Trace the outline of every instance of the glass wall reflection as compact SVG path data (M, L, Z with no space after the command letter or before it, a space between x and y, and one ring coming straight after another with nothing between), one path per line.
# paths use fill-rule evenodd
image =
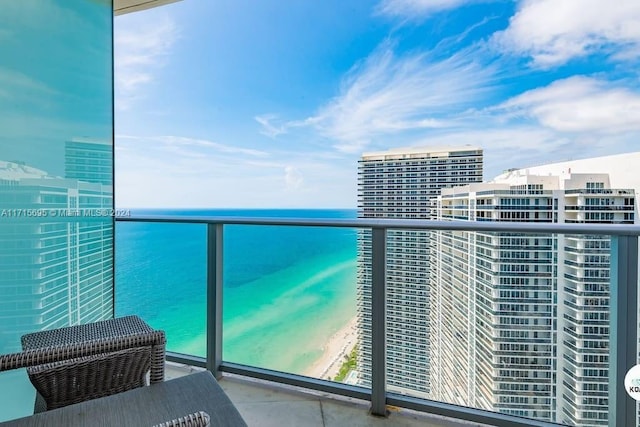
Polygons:
M88 322L112 317L113 307L113 227L112 10L112 2L105 0L65 0L51 1L26 0L0 3L0 260L0 352L4 353L20 350L20 335L30 331Z

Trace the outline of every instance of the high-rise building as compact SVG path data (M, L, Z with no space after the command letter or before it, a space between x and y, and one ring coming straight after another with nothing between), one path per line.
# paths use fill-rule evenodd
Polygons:
M110 214L113 206L113 190L88 169L86 181L79 170L72 177L60 178L19 162L0 161L0 199L4 202L0 213L0 256L4 261L0 266L0 347L7 351L18 351L21 334L36 330L60 327L110 318L113 314L113 219ZM68 165L71 157L79 164L90 164L95 158L88 149L82 154L74 152L77 142L69 142L66 146L65 159ZM110 143L88 142L99 151L103 147L110 148Z
M437 400L578 426L607 426L608 408L610 237L596 235L538 234L442 231L432 233L431 280L431 322L440 325L432 334L431 358L432 397ZM607 174L588 174L534 175L522 170L508 172L490 183L474 184L443 190L436 203L436 218L440 220L503 221L561 223L603 223L632 224L638 219L634 189L612 189Z
M460 148L445 147L439 148L411 148L364 154L359 162L358 179L358 217L363 218L429 219L431 215L431 204L442 188L482 181L483 167L483 153L481 149L467 146ZM428 396L430 390L429 361L430 330L429 323L429 231L389 231L387 239L387 308L387 383L393 390L413 395ZM371 380L371 269L371 237L369 232L361 232L359 236L358 257L358 300L359 338L358 357L359 381L367 386Z
M75 179L86 182L100 183L106 185L111 185L113 180L113 150L111 144L100 140L94 140L86 138L74 138L65 142L65 177Z

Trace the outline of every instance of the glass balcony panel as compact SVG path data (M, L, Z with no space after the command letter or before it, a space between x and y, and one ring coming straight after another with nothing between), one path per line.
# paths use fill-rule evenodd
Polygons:
M351 372L355 364L356 326L356 230L346 228L230 225L224 228L224 284L223 361L326 379L355 382L356 372Z
M165 330L167 337L167 351L206 357L206 338L207 258L206 225L198 224L127 222L118 222L116 226L116 299L115 310L116 316L138 315L154 328Z
M25 369L20 369L0 373L0 384L3 384L0 388L0 401L2 402L0 414L0 422L19 418L29 416L33 414L35 398L35 390L29 380Z

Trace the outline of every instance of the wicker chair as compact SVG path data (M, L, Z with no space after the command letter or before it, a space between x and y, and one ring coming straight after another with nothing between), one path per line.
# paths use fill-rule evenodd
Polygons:
M210 427L210 416L206 412L200 411L195 413L191 414L166 422L154 425L153 427Z
M90 324L28 334L22 337L23 352L5 355L0 355L0 372L11 369L26 368L30 379L37 391L35 412L57 408L84 401L110 395L146 385L146 374L150 371L149 379L151 384L164 381L165 335L163 331L153 330L135 315Z

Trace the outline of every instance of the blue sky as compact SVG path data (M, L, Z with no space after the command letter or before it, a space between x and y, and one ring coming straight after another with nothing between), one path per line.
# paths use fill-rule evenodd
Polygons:
M115 42L116 204L124 207L356 207L357 162L362 153L410 146L477 145L485 149L485 180L508 168L640 150L640 1L618 0L613 5L605 0L389 0L293 1L183 0L175 4L115 18Z

